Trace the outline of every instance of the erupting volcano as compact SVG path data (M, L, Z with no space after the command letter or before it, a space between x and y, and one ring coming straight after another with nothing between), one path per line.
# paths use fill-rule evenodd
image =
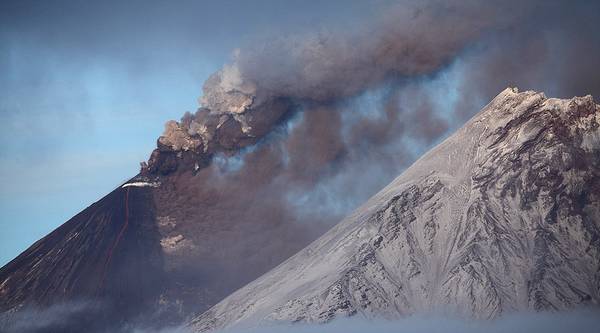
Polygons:
M224 64L222 59L192 85L195 90L204 82L196 110L166 123L140 172L39 240L0 269L0 331L125 332L174 326L196 332L230 329L261 329L268 325L325 323L352 316L374 320L440 313L485 320L532 311L564 311L585 306L596 314L600 296L600 107L591 96L600 94L600 49L598 3L550 4L539 0L498 2L436 1L379 3L373 13L359 13L342 22L326 19L329 29L313 29L305 20L301 32L251 39ZM106 110L110 87L101 62L90 65L92 81L80 95L98 94L91 105ZM149 49L137 50L129 74L162 69L144 65L159 45L152 36ZM123 116L125 136L136 137L136 124L151 103L136 95L130 98L144 101L134 115ZM16 134L33 135L29 143L51 146L37 122L28 119ZM243 20L224 19L213 24L246 26L247 11L258 10L241 6ZM126 141L109 130L101 145L121 145ZM126 14L126 25L141 39L140 21ZM20 64L19 47L6 53L9 64ZM73 155L91 154L94 166L99 158L82 143ZM103 53L84 33L86 52ZM175 87L159 86L167 101ZM87 166L67 158L69 168L82 169ZM73 126L65 125L55 131L67 137ZM163 49L180 41L169 33ZM179 17L160 6L159 17ZM60 318L26 326L42 316ZM139 80L124 91L144 90ZM198 29L220 40L218 30ZM47 177L42 166L35 169L36 177ZM36 90L50 81L34 79ZM198 19L194 10L189 25L195 27ZM84 109L88 104L73 103L70 108ZM8 78L19 78L19 71L9 72ZM113 32L109 45L121 39ZM151 134L151 144L160 131Z

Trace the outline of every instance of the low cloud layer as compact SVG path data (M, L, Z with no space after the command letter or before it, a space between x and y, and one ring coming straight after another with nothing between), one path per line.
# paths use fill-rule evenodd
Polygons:
M35 308L33 307L25 308L0 314L0 331L8 333L26 333L49 332L72 331L76 329L84 329L95 330L92 325L90 319L96 316L97 312L102 306L98 302L79 301L58 304L45 308Z
M225 333L272 333L285 331L291 333L310 333L314 332L325 333L361 333L366 332L389 333L475 333L483 332L492 333L539 333L594 332L600 324L600 318L597 312L591 311L576 311L568 313L534 313L515 315L509 315L493 321L469 321L457 318L438 316L415 316L393 321L350 319L341 319L325 325L302 325L280 326L250 330L239 330L225 331Z
M361 333L367 332L382 333L498 333L561 333L576 332L580 333L595 332L600 325L600 317L597 309L581 309L568 312L550 312L509 314L491 321L477 321L442 315L417 315L396 320L371 320L355 317L338 319L326 324L280 324L250 329L237 329L218 331L222 333L277 333L281 332L298 333ZM3 322L0 328L3 332L12 333L27 333L57 331L65 327L64 324L77 318L85 318L85 311L93 310L88 304L78 303L55 306L43 311L29 311L22 313L8 322ZM165 328L158 330L129 324L119 327L113 327L108 332L157 333L193 333L185 326Z

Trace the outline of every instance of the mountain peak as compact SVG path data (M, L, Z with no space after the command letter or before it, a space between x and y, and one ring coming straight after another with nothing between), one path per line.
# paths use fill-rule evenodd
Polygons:
M508 88L502 92L460 130L426 154L389 185L315 242L279 266L233 294L193 320L190 325L198 331L235 327L250 327L272 322L326 322L340 316L362 315L368 317L396 318L422 312L441 311L481 318L493 318L505 313L522 310L555 310L600 303L600 153L600 108L590 96L561 99L548 98L542 93Z

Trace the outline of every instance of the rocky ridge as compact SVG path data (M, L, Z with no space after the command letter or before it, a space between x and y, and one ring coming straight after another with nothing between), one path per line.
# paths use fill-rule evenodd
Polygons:
M396 318L420 312L445 311L480 318L493 318L509 312L528 310L560 310L581 306L597 306L600 300L600 109L591 96L578 97L568 100L547 98L541 93L510 88L505 90L456 133L421 158L388 186L315 242L271 271L231 295L192 321L189 325L197 332L236 327L251 327L277 322L327 322L337 317L359 315L370 317Z

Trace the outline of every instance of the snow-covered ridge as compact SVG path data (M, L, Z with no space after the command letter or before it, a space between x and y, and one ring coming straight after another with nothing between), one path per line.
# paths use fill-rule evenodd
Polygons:
M527 310L559 310L585 305L598 305L600 298L600 108L589 95L566 100L548 98L540 93L509 88L502 92L460 130L426 154L389 185L327 233L306 248L271 271L231 295L208 311L196 317L189 325L197 331L261 325L276 321L293 322L326 322L338 316L361 315L367 317L395 318L426 311L449 311L479 318L492 318L507 312Z

